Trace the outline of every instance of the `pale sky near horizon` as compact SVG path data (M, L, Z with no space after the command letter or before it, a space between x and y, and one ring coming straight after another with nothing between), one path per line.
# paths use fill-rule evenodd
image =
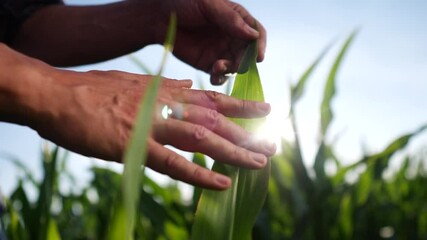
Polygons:
M299 129L307 164L312 164L315 151L319 118L318 111L322 92L327 73L337 52L343 41L357 27L359 32L348 53L337 78L337 94L333 104L335 115L335 119L331 127L331 137L340 133L340 138L336 147L337 154L347 163L355 160L362 155L362 145L369 151L378 151L394 138L427 123L427 113L425 109L427 98L427 5L426 1L391 1L387 0L375 1L261 1L249 0L239 2L249 10L267 29L268 37L265 61L258 65L267 101L272 104L271 122L282 126L274 126L274 134L288 134L281 123L285 121L288 102L287 88L290 82L294 82L323 49L327 45L335 39L333 47L315 73L308 85L305 97L297 107ZM0 123L0 153L7 153L21 158L30 169L34 169L36 176L40 176L40 152L41 140L35 132L27 128L4 123ZM170 58L164 75L171 78L201 79L208 85L208 76L187 66L175 59ZM16 179L21 173L10 164L0 159L0 189L7 195L14 186ZM107 70L112 69L135 72L140 71L125 57L102 63L74 68L79 71L94 69ZM139 50L135 55L154 70L158 66L162 48L157 45ZM87 168L95 161L73 155L68 164L73 173L81 175L82 182L90 177ZM417 146L426 145L427 137L420 137L412 149L416 152ZM76 4L106 2L100 0L94 1L70 0L65 2ZM222 90L215 86L209 89Z

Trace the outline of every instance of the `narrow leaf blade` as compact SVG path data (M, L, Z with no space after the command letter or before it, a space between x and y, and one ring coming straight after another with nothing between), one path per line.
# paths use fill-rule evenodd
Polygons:
M327 130L333 118L333 114L331 108L331 103L336 91L335 87L336 77L338 71L340 67L346 53L357 33L355 30L347 39L344 44L336 58L334 63L329 73L326 83L324 91L323 99L321 105L320 113L321 119L321 133L322 139L326 134Z
M176 17L172 14L165 43L165 51L160 68L157 74L149 84L139 105L135 125L124 154L123 161L125 162L122 186L122 195L123 199L119 201L116 207L110 236L128 239L132 239L132 234L134 230L136 213L140 195L141 173L141 168L145 163L145 159L147 152L147 142L151 126L152 116L159 88L161 84L161 75L169 52L172 48L175 36L176 24Z

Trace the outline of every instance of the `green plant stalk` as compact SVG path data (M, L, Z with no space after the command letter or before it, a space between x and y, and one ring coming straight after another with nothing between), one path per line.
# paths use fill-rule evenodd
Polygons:
M223 191L203 190L198 206L193 227L192 235L192 239L216 239L220 240L229 239L251 239L251 232L257 216L265 200L268 189L268 185L270 170L270 162L268 162L266 167L260 170L252 170L230 166L215 161L215 163L212 170L226 175L230 177L232 181L232 186L228 189ZM241 99L259 101L264 101L263 91L256 64L257 48L257 42L253 42L247 48L237 75L231 96ZM254 132L264 121L264 119L232 119L236 123L249 131Z

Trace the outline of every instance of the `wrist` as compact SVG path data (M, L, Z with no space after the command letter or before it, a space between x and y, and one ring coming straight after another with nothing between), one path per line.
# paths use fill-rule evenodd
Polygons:
M2 56L0 60L0 65L3 70L0 73L0 121L4 121L18 124L33 127L37 119L38 113L43 105L43 96L47 90L47 85L49 81L49 66L37 60L28 57L16 52L5 45L0 43L0 52Z
M139 33L142 29L145 32L141 33L146 36L147 41L142 45L157 44L163 44L165 38L171 12L169 0L156 0L140 1L137 0L133 1L127 1L129 9L133 9L134 13L140 17L137 18Z

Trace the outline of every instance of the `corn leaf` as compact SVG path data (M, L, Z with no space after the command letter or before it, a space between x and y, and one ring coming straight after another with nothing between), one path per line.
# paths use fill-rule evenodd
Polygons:
M49 223L47 235L47 240L61 240L61 238L59 232L58 227L55 221L51 219Z
M147 141L151 127L152 116L157 95L161 82L161 75L169 51L171 51L174 40L176 27L176 16L172 15L169 26L167 36L165 43L165 50L160 69L148 86L146 90L139 106L134 128L127 147L124 154L123 160L125 163L122 184L122 199L119 201L114 213L113 224L109 235L110 239L132 239L134 229L136 213L140 195L141 173L141 168L145 163L145 159L147 152Z
M333 178L333 183L338 184L342 182L348 172L363 163L370 164L383 160L387 161L392 158L393 155L400 150L404 149L409 143L411 139L415 137L427 129L427 124L420 127L411 133L405 134L394 140L383 150L380 152L363 158L355 163L354 163L339 170L337 174Z
M327 130L333 118L333 114L331 108L331 102L335 94L335 86L336 76L340 66L347 51L349 47L357 33L355 30L347 39L344 44L335 60L335 61L330 71L327 79L320 111L321 117L321 133L322 139L326 134Z
M36 217L38 220L38 226L36 230L35 228L37 239L47 239L47 236L51 219L50 209L51 209L52 200L57 182L57 172L56 168L57 164L59 147L56 147L51 153L47 147L46 148L43 153L43 162L44 178L41 184L40 188L39 197L37 203Z
M314 71L318 64L319 64L330 48L331 45L328 45L321 53L314 62L310 65L299 79L296 85L291 87L291 104L294 105L302 96L304 92L306 84L308 80Z
M216 239L220 240L243 239L251 239L251 233L256 217L264 202L267 193L270 169L270 161L265 168L258 170L250 170L231 166L215 162L213 170L224 174L228 176L232 179L232 185L229 189L222 191L203 190L198 206L193 227L192 239ZM236 78L233 90L231 96L241 99L261 101L264 101L263 91L256 64L257 48L257 43L253 42L249 46L244 56L240 71ZM259 125L263 123L263 119L232 119L239 125L250 131L254 131ZM249 62L248 68L245 73L246 67L246 62Z

